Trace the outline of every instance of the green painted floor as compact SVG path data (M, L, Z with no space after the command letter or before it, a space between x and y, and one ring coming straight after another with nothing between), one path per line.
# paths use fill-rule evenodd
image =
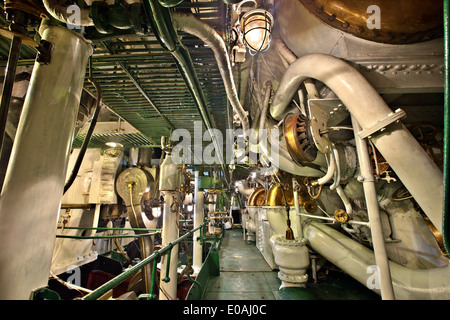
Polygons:
M220 269L220 276L211 278L208 283L205 292L204 300L275 300L278 289L281 283L277 276L277 271L273 271L266 262L258 250L254 243L248 242L243 239L242 229L230 229L225 231L219 253Z
M272 270L266 262L256 247L254 242L248 242L243 239L242 229L231 229L225 230L219 253L220 269L220 276L210 278L205 289L203 300L377 300L381 298L342 272L327 271L326 275L321 275L317 284L310 281L306 288L286 288L279 290L281 283L277 275L279 270Z

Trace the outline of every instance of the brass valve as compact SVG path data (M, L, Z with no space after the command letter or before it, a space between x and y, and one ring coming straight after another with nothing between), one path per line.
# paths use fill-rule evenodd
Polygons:
M345 210L341 209L337 209L334 214L334 218L337 219L335 220L342 224L346 223L349 219L349 215L347 214Z

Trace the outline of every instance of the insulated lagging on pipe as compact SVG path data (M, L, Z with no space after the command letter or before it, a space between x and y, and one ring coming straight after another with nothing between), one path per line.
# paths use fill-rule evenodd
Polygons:
M373 251L342 233L319 222L308 220L303 223L303 234L309 246L315 251L359 282L378 294L381 295L379 281L377 271L377 265ZM389 264L394 292L396 300L450 300L450 266L440 268L424 269L412 269L404 267L389 260Z
M90 7L86 8L81 8L74 4L70 5L66 5L67 1L63 0L43 0L43 4L45 8L51 16L57 20L67 24L69 24L69 18L73 17L76 12L79 12L77 23L81 26L93 26L94 24L92 19L90 16Z
M378 93L364 77L355 69L347 63L340 59L326 54L312 54L300 58L289 66L281 81L270 109L271 116L277 120L281 120L285 111L304 80L308 78L317 79L329 87L340 99L357 121L363 130L371 128L379 122L385 120L393 113ZM443 176L441 171L431 159L422 147L402 123L394 123L387 127L385 131L372 134L371 140L421 207L438 231L442 231Z
M233 79L231 65L225 42L215 30L207 24L190 15L178 13L172 13L172 20L176 29L196 36L209 46L213 51L221 74L228 99L234 110L240 119L244 133L249 129L249 123L247 113L242 106L239 100L235 84Z
M47 286L57 228L57 222L60 209L62 193L67 170L67 160L72 145L76 119L84 81L88 59L92 52L90 44L80 35L64 27L42 24L39 30L41 37L52 44L51 62L45 65L35 62L17 131L0 200L0 242L9 244L3 248L0 258L0 299L29 299L32 291Z

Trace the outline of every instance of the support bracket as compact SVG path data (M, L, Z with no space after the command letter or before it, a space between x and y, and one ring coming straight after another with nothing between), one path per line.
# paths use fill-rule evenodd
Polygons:
M403 110L399 108L394 112L389 113L385 118L379 121L371 127L363 130L358 133L358 135L361 139L370 138L374 134L378 132L382 132L386 130L386 127L392 124L393 123L398 123L402 118L406 117L406 112Z

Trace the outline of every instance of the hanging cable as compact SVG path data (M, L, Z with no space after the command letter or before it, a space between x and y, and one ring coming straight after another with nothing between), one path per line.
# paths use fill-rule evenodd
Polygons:
M69 178L64 187L64 195L73 183L77 176L87 149L94 131L101 108L102 100L102 91L100 86L97 81L93 79L91 75L92 73L92 63L90 59L89 68L89 76L88 81L96 87L97 95L96 104L93 116L89 128L82 145L76 161L70 177Z

